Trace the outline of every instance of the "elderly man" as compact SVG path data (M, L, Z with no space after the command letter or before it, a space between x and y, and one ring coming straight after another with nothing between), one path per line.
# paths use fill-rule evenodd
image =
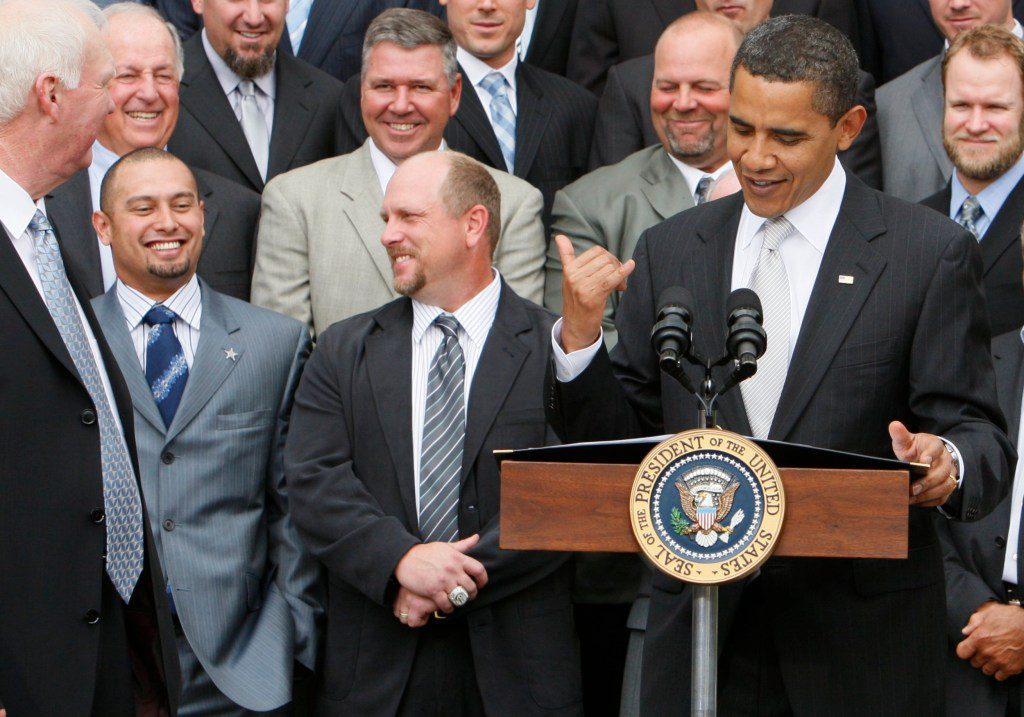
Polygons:
M304 540L329 573L326 662L320 708L330 715L581 715L579 676L569 597L570 572L566 554L507 551L499 549L499 473L492 449L541 445L553 438L544 421L542 388L549 364L552 315L518 296L490 265L498 238L499 190L489 170L465 156L451 151L421 154L402 163L388 187L382 209L385 225L381 240L391 264L395 288L404 296L376 310L342 321L321 334L297 392L285 460L295 519Z
M0 4L0 188L0 318L6 349L0 353L0 446L0 666L0 703L14 717L22 715L132 715L174 711L177 694L177 663L164 586L136 476L130 395L78 280L67 268L42 198L57 185L90 163L90 149L106 115L114 109L107 88L115 70L99 31L103 16L90 3L56 0L11 0Z
M252 295L254 302L305 321L318 334L337 321L384 304L399 295L390 282L390 261L378 238L383 226L379 211L385 189L397 167L418 153L442 148L444 127L459 106L462 90L451 32L438 18L419 10L391 9L376 18L366 33L361 88L361 116L370 136L358 150L287 174L272 182L264 194ZM518 294L540 303L543 293L543 267L546 244L540 217L542 202L540 193L523 181L498 170L491 171L501 193L500 240L492 258L503 277Z
M66 258L92 298L111 288L116 277L110 248L99 240L92 227L91 214L99 209L100 185L108 169L120 156L140 147L165 147L175 127L179 111L179 81L183 70L180 41L173 29L153 8L134 3L117 3L104 9L107 22L102 33L114 59L116 76L110 87L116 110L108 115L93 147L92 164L46 196L50 215L61 230ZM194 170L205 208L206 247L199 265L199 274L216 290L247 301L251 284L253 245L259 213L259 194L209 171Z
M704 204L653 227L642 235L633 258L623 263L600 247L576 256L568 239L557 237L564 266L564 321L553 329L558 393L549 417L564 439L581 440L657 434L695 427L693 401L676 382L665 379L649 340L659 297L666 288L684 286L694 293L693 346L701 355L717 355L725 342L725 304L731 290L747 286L761 296L768 346L753 377L721 397L718 424L742 434L931 464L927 474L909 484L909 557L906 561L776 558L764 564L755 580L721 586L719 706L723 714L940 714L944 703L943 567L930 508L942 507L946 519L978 520L1002 499L1013 454L995 395L976 241L965 229L937 213L882 195L843 170L835 154L850 145L865 121L865 109L854 103L858 61L849 40L823 22L801 16L782 16L762 23L746 36L732 68L728 149L743 193ZM666 713L690 702L691 591L660 573L654 577L645 648L641 708L646 713ZM608 293L630 280L617 314L618 341L609 358L600 333ZM704 373L687 364L687 379L698 385Z
M240 2L233 0L192 0L193 9L201 14L204 28L185 43L185 73L181 81L181 100L184 110L167 147L187 164L217 173L259 193L275 175L337 154L337 126L343 83L277 47L287 24L288 0L267 0Z
M909 201L919 201L941 190L950 179L954 166L943 146L943 127L944 107L942 77L943 52L880 87L877 94L878 120L881 140L883 188L886 193ZM945 38L947 47L961 32L983 24L999 24L1021 38L1023 30L1012 14L1011 0L929 0L932 18Z

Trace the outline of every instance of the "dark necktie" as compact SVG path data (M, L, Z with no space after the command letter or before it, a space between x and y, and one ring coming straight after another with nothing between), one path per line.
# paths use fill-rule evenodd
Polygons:
M981 239L977 225L978 220L984 215L984 211L977 199L973 196L968 196L964 201L957 215L956 221L973 234L976 240Z
M166 426L170 426L176 412L188 378L188 368L181 345L174 333L172 323L177 315L165 306L158 304L152 307L143 318L144 323L151 328L147 339L146 352L146 376L151 392Z
M700 179L696 188L695 196L696 204L700 205L708 201L710 190L713 180L710 175L705 175Z

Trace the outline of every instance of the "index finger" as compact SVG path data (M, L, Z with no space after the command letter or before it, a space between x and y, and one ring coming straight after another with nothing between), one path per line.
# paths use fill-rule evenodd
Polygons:
M563 234L556 234L555 239L561 262L564 267L572 263L575 258L575 249L570 239Z
M476 584L478 588L484 587L488 581L486 570L482 563L475 559L467 556L463 564L464 571L471 577Z

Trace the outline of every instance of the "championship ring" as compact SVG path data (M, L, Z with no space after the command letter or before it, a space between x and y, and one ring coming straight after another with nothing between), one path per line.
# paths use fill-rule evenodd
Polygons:
M642 551L657 568L671 577L690 583L715 584L737 580L754 571L771 555L780 534L785 510L785 498L778 470L768 454L752 441L736 434L714 429L699 429L680 433L664 441L650 451L638 468L630 499L630 512L633 531Z

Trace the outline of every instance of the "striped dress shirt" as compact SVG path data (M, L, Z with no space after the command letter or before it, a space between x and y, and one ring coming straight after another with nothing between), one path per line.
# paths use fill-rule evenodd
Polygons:
M119 278L116 283L116 291L136 353L144 373L146 368L146 347L149 334L152 329L143 323L144 316L154 305L161 303L177 315L171 327L181 346L187 366L191 370L200 335L200 325L202 309L200 288L197 277L193 275L191 279L163 302L156 301L123 283Z

